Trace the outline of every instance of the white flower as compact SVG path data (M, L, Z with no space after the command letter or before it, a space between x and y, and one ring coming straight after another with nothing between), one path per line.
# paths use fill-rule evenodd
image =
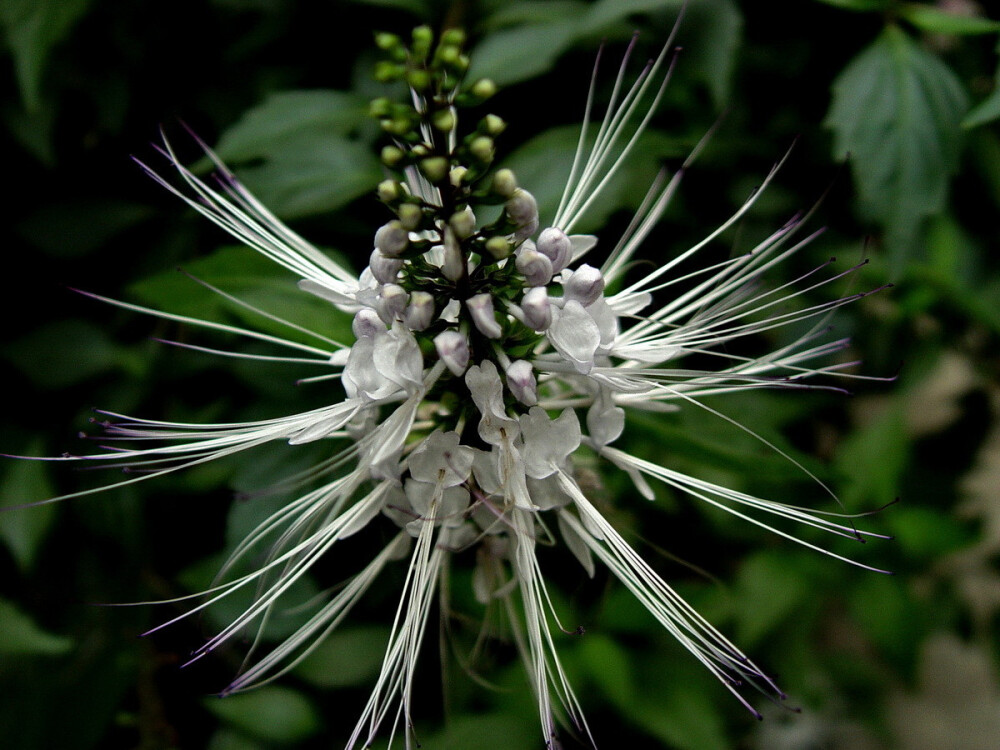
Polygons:
M738 689L747 683L782 696L763 671L677 595L599 512L578 479L574 456L582 444L630 477L639 493L653 500L658 483L817 550L765 518L796 522L855 539L867 534L830 514L766 500L675 471L612 446L626 428L626 410L706 409L702 396L759 388L800 387L812 375L837 372L840 366L810 364L846 346L846 340L823 342L817 325L776 351L754 358L730 354L729 344L779 326L816 320L861 295L785 310L804 291L791 284L766 291L754 282L802 246L794 219L744 255L678 278L670 275L747 212L759 193L705 240L638 275L625 276L633 257L673 195L681 173L654 185L643 208L599 266L576 265L598 242L571 231L635 145L664 90L671 42L625 93L618 87L590 148L584 136L558 210L540 234L536 199L505 169L490 199L506 208L497 224L476 228L474 180L491 185L481 164L493 147L472 146L427 124L443 106L457 119L452 90L433 102L413 91L413 104L423 121L395 144L406 160L401 176L406 202L395 206L400 216L377 229L369 268L357 277L286 227L241 186L213 155L223 187L213 188L179 163L167 143L164 152L186 188L176 188L147 167L153 177L219 226L298 276L301 288L354 315L354 341L349 347L315 335L316 345L118 302L122 307L201 327L239 334L291 351L268 359L316 366L342 381L345 398L319 409L256 422L194 425L109 415L108 433L143 447L52 460L146 467L111 487L135 483L264 444L328 441L330 458L302 477L303 494L250 532L226 567L259 559L253 572L219 582L187 614L197 612L241 589L256 588L255 603L194 653L197 660L243 630L265 622L287 589L342 540L377 522L400 526L391 542L334 591L297 632L235 679L228 692L266 683L293 668L349 612L384 568L400 563L407 568L383 665L347 747L365 747L384 724L402 728L411 747L412 678L438 584L451 550L479 544L474 586L480 601L503 601L537 701L544 742L554 744L560 712L589 736L582 710L557 656L558 622L535 551L536 539L556 528L569 551L592 576L596 560L606 566L655 618L749 707ZM447 55L431 56L426 72L439 81L455 79ZM421 162L423 153L447 153L447 164ZM688 354L700 354L698 370L682 364ZM517 248L515 259L486 248ZM680 279L682 292L658 295ZM517 341L516 359L504 336ZM422 212L431 218L413 232Z

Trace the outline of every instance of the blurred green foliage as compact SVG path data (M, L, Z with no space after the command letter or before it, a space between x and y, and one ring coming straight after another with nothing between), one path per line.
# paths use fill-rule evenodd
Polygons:
M622 229L661 164L675 167L721 116L718 130L649 245L646 257L673 256L725 220L797 138L777 183L717 251L741 251L828 191L813 221L828 228L787 272L790 278L837 254L843 267L870 256L843 293L896 284L841 311L833 322L861 361L849 397L834 392L718 397L706 403L761 435L837 489L843 510L798 468L749 434L701 409L629 421L628 446L684 471L788 502L842 512L876 511L857 524L896 537L893 542L836 540L831 551L898 574L885 577L823 557L664 490L650 504L609 476L601 506L699 610L777 675L802 715L770 711L758 725L602 572L590 581L569 554L542 559L559 588L564 622L585 624L586 635L557 637L599 743L625 748L991 748L996 738L1000 527L1000 267L996 252L1000 206L1000 72L996 54L1000 22L973 3L884 0L690 0L678 40L684 50L654 126L581 229ZM86 450L87 406L178 420L269 416L339 399L338 385L295 386L306 373L163 347L149 337L224 349L227 336L96 304L62 285L174 312L267 331L275 323L212 292L189 276L336 340L349 337L349 321L295 288L295 280L201 221L128 162L130 153L159 170L158 125L199 169L207 164L179 121L211 143L268 206L317 244L362 267L383 214L371 191L379 178L377 126L364 115L368 99L385 91L370 79L373 29L401 32L418 23L465 25L473 41L474 72L507 85L489 106L509 123L498 154L550 212L570 161L595 51L604 39L612 61L638 28L640 57L654 54L675 23L681 0L353 0L330 4L269 0L193 0L180 9L144 0L0 0L5 85L0 116L8 135L8 292L2 297L8 392L1 450L29 456ZM93 604L183 597L209 579L223 552L283 497L252 497L291 458L278 451L57 506L10 507L114 480L101 474L10 460L0 473L0 746L7 748L314 748L342 744L377 668L398 582L388 577L354 619L279 684L227 700L210 697L235 673L244 654L231 646L183 671L176 667L223 613L190 619L140 640L139 633L182 612L182 604L113 609ZM426 649L418 710L424 748L521 748L538 746L535 708L520 667L503 648L466 664L481 613L467 576L454 572L448 637ZM977 733L947 725L964 714L933 711L933 685L919 676L942 660L965 705L984 707ZM340 580L334 563L298 594L302 601ZM927 714L943 725L940 736L911 730ZM614 75L609 64L597 94L606 97Z

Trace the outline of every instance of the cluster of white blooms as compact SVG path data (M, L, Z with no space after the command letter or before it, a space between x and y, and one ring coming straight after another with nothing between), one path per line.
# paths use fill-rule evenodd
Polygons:
M586 732L586 724L557 654L552 625L558 623L535 552L536 540L558 536L591 576L601 561L660 623L735 694L744 683L781 694L759 668L679 597L597 510L580 480L573 456L582 448L626 472L641 495L653 499L655 481L794 540L790 533L759 519L764 514L860 539L863 533L833 515L772 502L687 475L612 446L624 431L626 409L657 411L703 407L701 396L755 388L800 387L804 379L845 365L811 366L809 362L844 348L846 341L822 341L827 313L861 294L811 306L796 304L817 282L766 289L753 282L810 239L797 239L798 217L746 253L681 277L670 273L739 219L753 200L701 242L635 278L625 279L632 258L676 190L683 169L654 185L630 228L598 266L581 262L598 241L571 231L633 148L660 100L673 61L670 41L630 86L623 86L625 61L606 115L593 138L585 133L559 209L542 230L536 201L510 170L493 168L494 142L505 125L494 114L481 118L472 133L460 134L459 111L487 99L494 87L484 80L463 89L463 34L452 29L435 44L429 29L419 28L408 45L390 34L377 37L388 58L379 65L379 78L408 82L413 100L405 105L377 99L372 108L392 142L381 153L393 176L378 186L378 196L396 216L376 231L368 267L358 277L285 227L218 162L221 188L210 187L164 150L186 187L176 188L149 169L150 174L222 228L301 277L300 287L352 315L355 340L349 347L316 335L316 347L246 329L163 313L172 320L233 332L297 350L287 361L325 366L342 382L345 399L317 410L254 423L199 425L132 419L115 415L107 428L118 437L157 441L153 446L65 459L144 464L153 471L118 483L134 482L277 440L298 444L328 439L332 456L307 475L314 487L261 523L234 552L229 568L266 548L266 559L250 573L216 585L192 613L250 585L259 588L252 606L194 653L197 659L234 634L265 620L285 591L341 540L384 518L399 526L398 535L288 639L235 679L230 692L271 680L292 668L344 617L385 567L402 559L408 567L382 669L348 746L365 745L386 720L410 736L413 671L447 556L475 547L474 592L481 602L503 601L528 670L546 744L553 744L559 715ZM724 344L774 328L809 320L816 322L784 347L755 359L730 353ZM680 360L693 352L716 369L686 369ZM500 206L497 218L481 225L479 218Z

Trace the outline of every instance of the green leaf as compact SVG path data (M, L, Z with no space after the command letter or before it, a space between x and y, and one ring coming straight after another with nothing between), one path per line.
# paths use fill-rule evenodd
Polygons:
M67 35L74 25L88 10L91 0L0 0L0 21L8 46L12 52L17 79L25 109L35 112L41 105L41 81L49 55L54 47Z
M118 235L152 216L154 211L148 206L123 201L80 197L73 201L44 206L29 215L17 225L17 230L21 236L50 255L60 258L80 257L98 249Z
M324 300L300 290L293 275L247 247L225 247L208 256L186 264L184 270L192 276L208 283L262 310L278 315L307 329L334 339L349 340L350 317ZM324 346L322 341L275 322L234 303L176 271L168 271L143 280L131 286L128 292L145 305L161 310L206 320L225 321L227 315L235 316L249 328L307 344Z
M0 654L5 656L28 655L54 656L67 653L74 645L71 639L46 632L37 626L30 617L18 609L13 603L0 599Z
M742 36L742 14L733 0L702 0L697 3L686 3L680 0L599 0L583 19L577 33L577 37L605 35L612 31L616 23L627 20L633 15L669 12L676 14L686 5L686 14L679 29L678 43L684 50L679 63L685 74L704 82L708 86L716 107L728 105L731 80L737 52Z
M861 12L882 10L888 7L889 0L817 0L819 2L844 9Z
M41 506L8 511L1 515L0 534L21 570L30 570L34 564L41 544L55 517L56 511L55 505L50 504ZM8 463L0 488L0 509L11 508L25 503L43 500L54 496L55 492L49 480L46 463L40 461L16 460ZM36 440L29 445L24 455L42 455L41 441Z
M379 672L384 656L389 637L389 628L381 626L339 628L324 638L323 642L296 668L295 674L311 684L326 688L362 685L372 682Z
M922 219L944 209L950 175L958 169L961 140L961 120L967 106L966 95L954 73L943 62L914 42L900 28L891 25L874 43L855 58L835 81L833 102L825 124L834 130L836 157L850 159L863 214L885 226L897 269L904 263Z
M962 122L962 127L966 129L971 129L994 121L1000 118L1000 85L995 85L994 89L984 100L980 102L970 110ZM998 81L1000 81L1000 74L998 74Z
M490 14L483 23L483 30L492 31L515 25L548 23L572 16L586 13L591 6L581 0L526 0L522 2L502 4L497 11Z
M227 723L254 738L281 744L290 744L303 741L319 731L321 723L318 711L303 695L288 688L268 686L250 692L219 698L206 699L203 704L214 714Z
M532 78L550 70L558 58L571 44L575 38L579 21L578 17L570 16L535 25L522 25L492 33L476 46L470 53L471 65L468 75L469 79L489 78L499 85L507 85Z
M737 641L742 647L752 648L801 607L811 594L811 588L801 569L794 564L795 557L786 553L765 552L756 554L743 561L737 577L735 593L739 600L736 609Z
M235 166L248 164L237 170L242 181L274 213L285 218L293 218L332 211L371 191L382 175L380 163L373 153L371 144L355 134L367 123L366 104L362 98L345 92L329 91L293 91L272 95L260 105L247 112L240 121L221 136L218 154Z
M271 95L259 105L245 112L237 123L223 133L215 150L226 161L235 163L257 159L272 158L283 149L303 138L321 138L325 135L346 137L367 121L367 104L364 98L347 92L329 90L282 91Z
M582 665L592 683L596 685L607 699L621 710L626 710L633 699L636 691L635 679L629 660L628 652L615 641L599 633L587 633L579 641L579 655Z
M927 560L936 560L973 542L977 536L968 526L949 514L935 509L923 507L908 507L904 505L895 509L885 515L885 521L899 548L910 556Z
M110 371L123 369L133 372L141 372L142 362L138 354L115 344L99 327L85 321L72 319L49 323L16 340L5 348L4 356L38 386L49 389L58 390Z
M428 737L421 736L421 746L438 750L467 750L472 747L478 750L520 750L533 747L540 743L537 739L537 721L528 723L525 716L502 713L480 713L473 715L456 715L448 721L444 730Z
M913 25L923 31L941 34L965 35L988 34L1000 31L1000 23L987 18L969 15L962 15L937 8L930 5L909 2L900 4L897 9L899 15Z
M906 434L904 412L898 404L893 403L867 425L856 430L840 445L835 460L835 465L842 478L838 486L843 503L848 509L883 505L898 497L901 478L909 457L910 441Z

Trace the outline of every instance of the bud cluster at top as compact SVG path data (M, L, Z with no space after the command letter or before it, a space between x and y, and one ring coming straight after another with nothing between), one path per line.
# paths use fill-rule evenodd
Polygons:
M495 94L496 86L486 78L465 84L469 61L463 50L465 33L449 28L436 41L429 27L417 27L408 45L396 34L378 33L375 40L387 57L376 64L375 77L385 83L405 82L411 93L409 104L379 97L370 106L390 141L381 150L381 160L391 177L378 184L378 197L396 216L377 230L366 276L373 300L355 321L356 334L374 336L377 331L399 327L415 337L424 356L441 360L452 374L461 378L469 366L491 359L505 375L509 391L524 407L537 403L536 384L530 363L524 360L554 321L552 307L572 298L585 307L603 295L603 277L588 265L558 278L564 285L565 297L551 300L546 286L570 264L574 249L572 240L559 228L547 228L532 241L540 226L536 201L509 169L492 169L496 140L506 123L494 113L476 117L473 125L465 125L463 116ZM478 216L497 217L481 224Z

